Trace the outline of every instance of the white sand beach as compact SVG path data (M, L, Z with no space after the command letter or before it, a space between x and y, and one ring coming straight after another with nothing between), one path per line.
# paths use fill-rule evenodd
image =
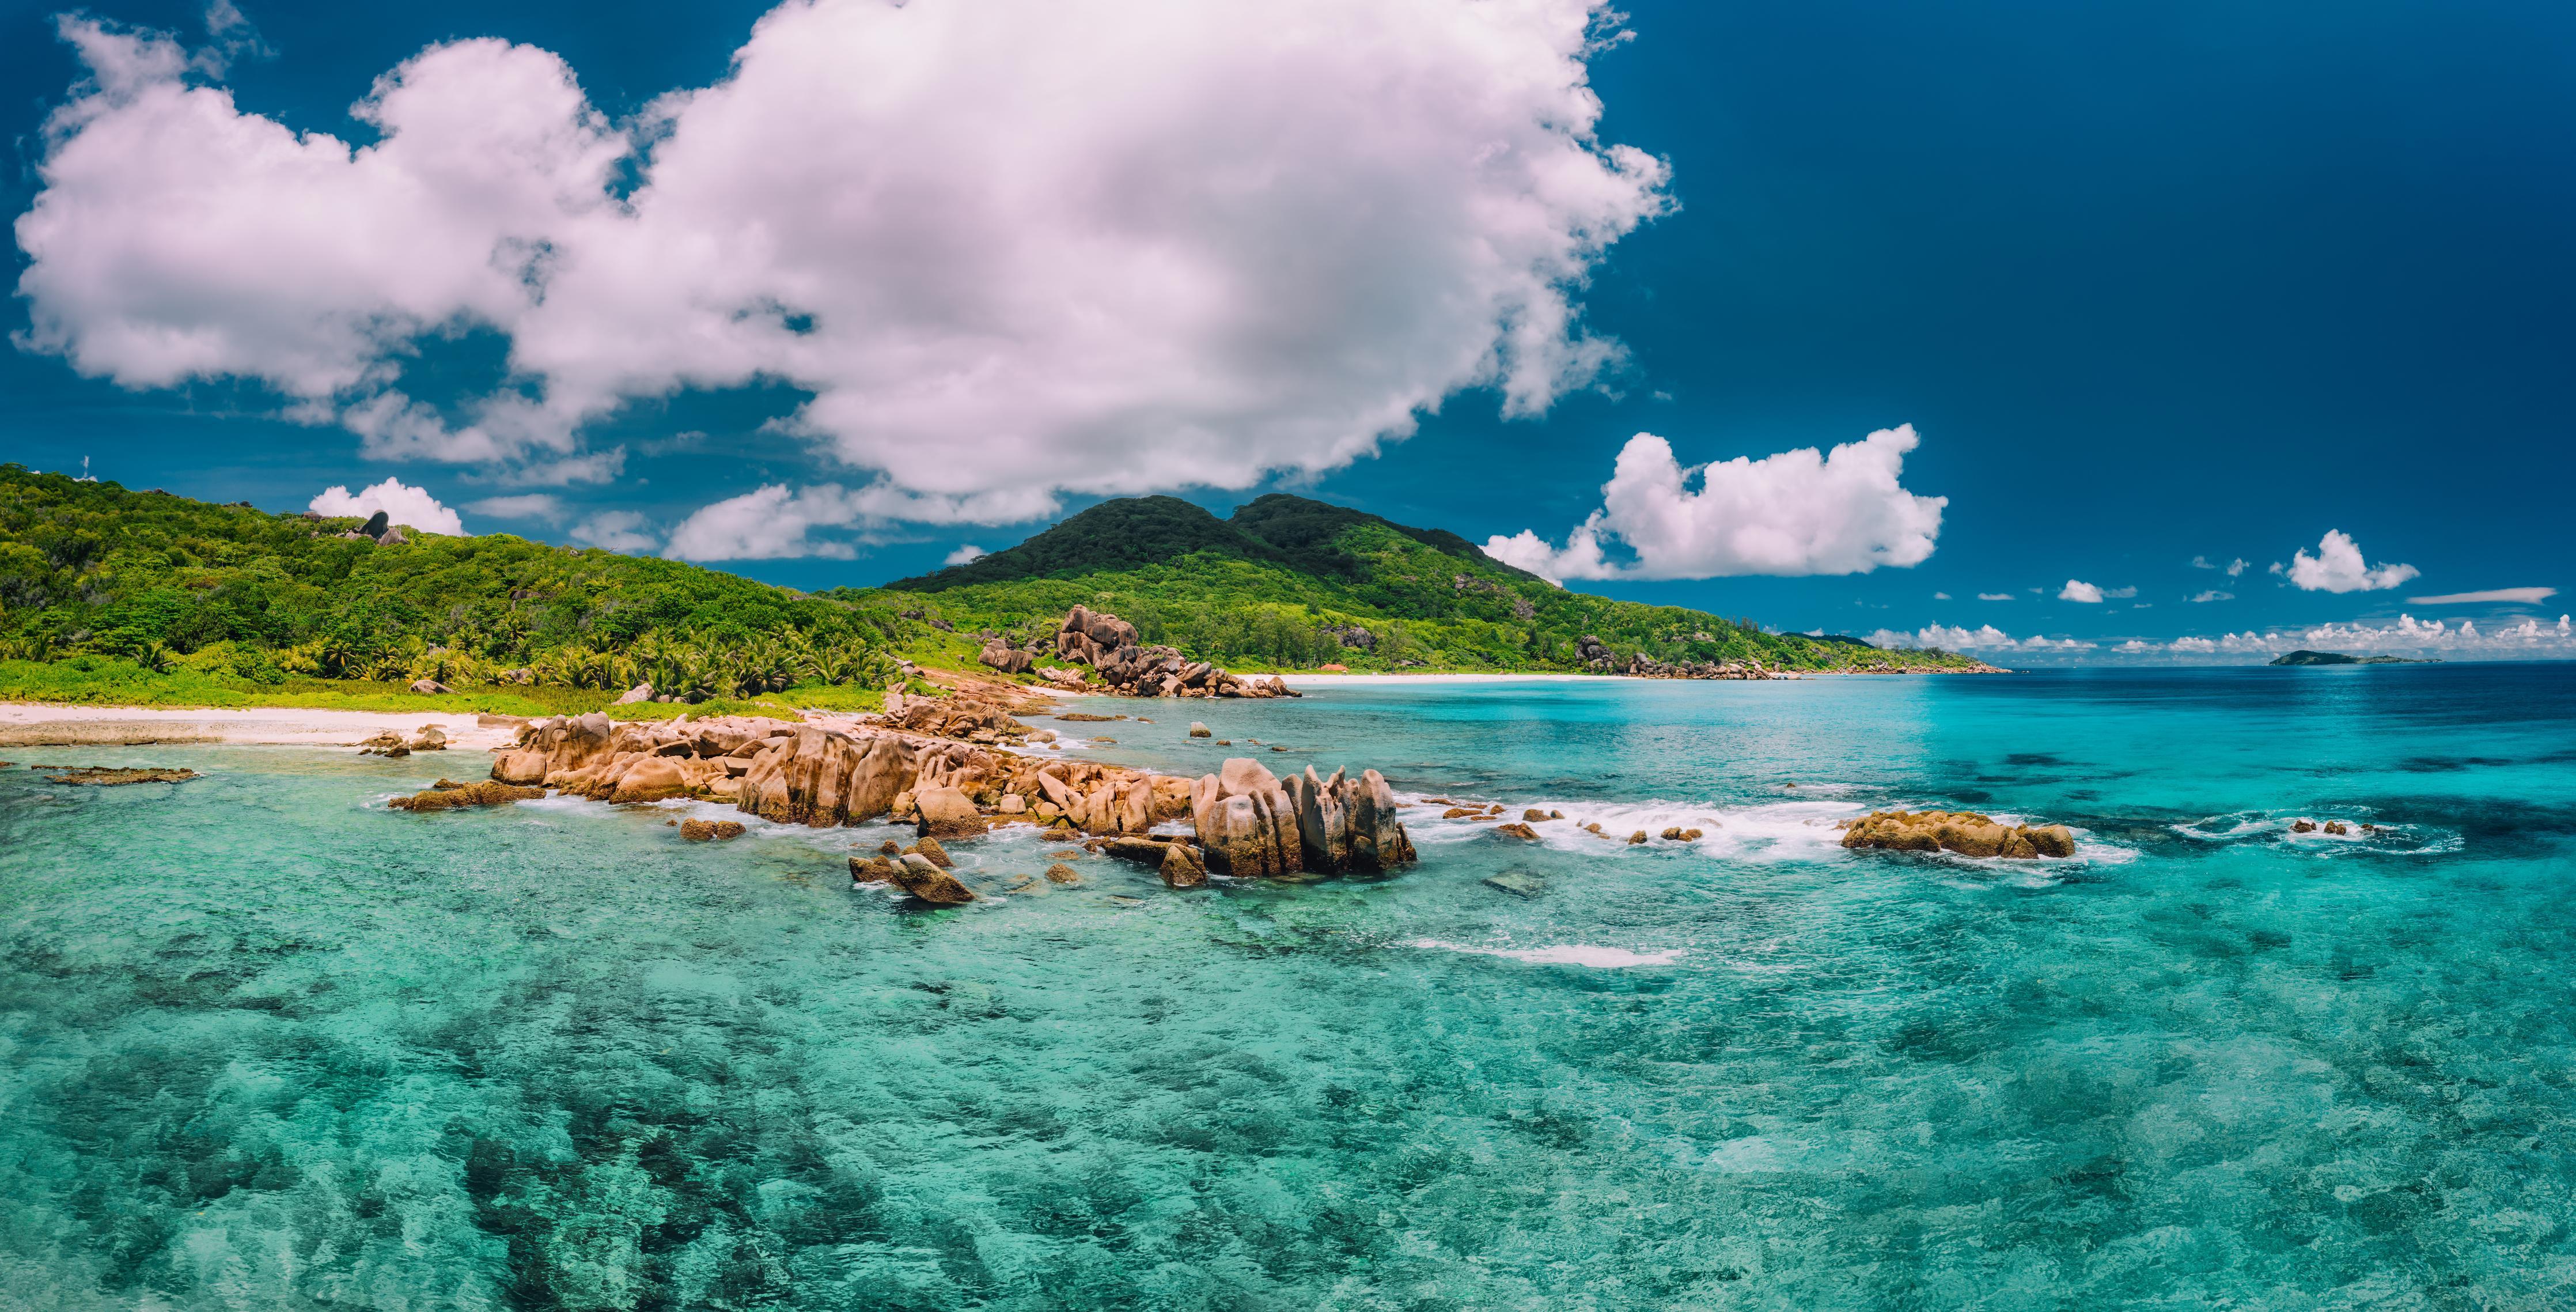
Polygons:
M14 747L202 742L318 746L352 746L388 730L408 738L427 725L439 726L453 749L476 750L508 745L515 737L518 719L470 713L391 713L275 707L231 708L121 707L0 702L0 746Z

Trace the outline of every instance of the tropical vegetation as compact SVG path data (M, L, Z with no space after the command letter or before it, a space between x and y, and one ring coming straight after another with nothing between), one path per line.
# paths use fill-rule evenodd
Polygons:
M1756 663L1775 670L1962 668L1976 663L1944 651L1884 651L1850 637L1774 633L1754 621L1578 593L1494 560L1455 533L1411 528L1352 509L1282 493L1250 501L1225 520L1172 496L1120 499L1093 507L1009 550L876 590L838 590L826 595L940 617L959 628L1000 632L1017 642L1039 637L1075 603L1108 610L1137 625L1145 641L1175 646L1189 657L1248 668L1301 669L1332 663L1356 670L1567 671L1626 665L1633 654L1670 665Z
M357 532L358 520L282 515L0 465L0 658L19 697L51 684L96 687L121 680L174 698L223 692L275 702L291 689L333 685L401 687L423 679L462 689L612 693L644 681L678 702L785 697L810 704L825 691L881 688L894 674L898 647L936 631L898 616L888 604L810 596L680 562L553 546L506 535L455 537L420 534L382 544Z

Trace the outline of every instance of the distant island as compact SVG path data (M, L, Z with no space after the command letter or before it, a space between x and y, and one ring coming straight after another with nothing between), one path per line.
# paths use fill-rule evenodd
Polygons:
M2267 664L2274 666L2376 665L2383 664L2440 663L2436 660L2411 659L2382 654L2355 657L2349 654L2303 650L2291 652L2275 658Z

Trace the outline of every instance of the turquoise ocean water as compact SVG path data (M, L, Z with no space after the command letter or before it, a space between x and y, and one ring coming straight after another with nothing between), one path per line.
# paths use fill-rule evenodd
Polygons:
M1110 760L1196 771L1231 753L1181 736L1188 720L1292 748L1265 763L1377 765L1405 792L1553 807L1616 830L1703 827L1702 842L1627 847L1554 826L1540 848L1412 811L1423 864L1397 878L1167 891L1144 870L1081 859L1085 883L936 912L847 886L840 854L888 832L755 830L734 844L685 846L664 822L688 809L549 801L477 814L403 815L381 800L481 761L241 748L31 749L25 760L193 765L196 783L85 790L0 771L0 1308L1562 1309L1567 1308L2568 1308L2576 1295L2576 668L2436 666L1700 684L1606 682L1328 688L1292 704L1120 705L1162 721L1091 726ZM2078 826L2083 856L2039 865L1840 851L1832 820L1893 805L1960 805ZM1043 868L1047 849L1024 835L959 848L982 889ZM2390 825L2370 838L2291 837L2298 816ZM1546 882L1526 900L1480 882L1509 867Z

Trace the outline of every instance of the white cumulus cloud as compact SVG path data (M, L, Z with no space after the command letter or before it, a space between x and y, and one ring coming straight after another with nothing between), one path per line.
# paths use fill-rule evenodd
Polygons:
M951 551L943 560L943 566L955 566L969 563L989 553L981 546L970 544L964 544Z
M2104 601L2105 593L2099 586L2070 578L2057 595L2059 600L2088 604L2099 604Z
M2339 593L2392 589L2419 575L2419 570L2408 564L2384 564L2375 568L2368 565L2355 540L2345 533L2329 529L2322 538L2316 556L2298 550L2286 569L2286 576L2293 585L2304 590Z
M2210 603L2233 600L2233 593L2217 589L2208 589L2193 595L2188 600L2194 603Z
M1916 565L1933 554L1947 498L1917 496L1900 486L1903 458L1920 440L1909 424L1822 452L1809 448L1684 468L1662 437L1640 432L1624 446L1604 491L1604 506L1571 532L1561 549L1527 529L1512 537L1494 536L1484 545L1488 556L1551 579L1602 578L1675 579L1746 575L1837 575ZM1607 548L1614 539L1634 553L1633 564L1613 559Z
M228 376L264 382L289 398L291 416L350 427L374 456L493 465L525 482L613 475L618 454L585 450L582 428L631 400L772 379L813 393L787 427L897 493L989 507L1189 485L1247 487L1269 473L1326 471L1370 452L1461 388L1494 387L1508 414L1534 414L1619 363L1620 347L1585 330L1575 293L1610 245L1669 206L1664 162L1595 136L1602 109L1586 67L1615 18L1600 0L793 0L763 16L719 83L665 94L627 124L601 116L556 54L486 38L431 46L383 76L353 111L378 137L363 147L242 110L171 37L61 20L91 75L47 122L35 165L40 194L18 223L32 346L130 388ZM415 341L465 328L506 335L514 385L479 399L413 396L400 374Z
M390 477L382 483L365 487L353 495L343 484L329 487L311 499L308 508L319 515L369 518L381 510L392 524L450 536L466 536L458 515L421 487L406 485Z
M484 498L467 504L465 509L487 517L511 520L557 522L566 517L567 509L562 499L552 494L532 493Z
M1977 598L1982 601L2010 601L2015 599L2012 593L1978 593Z
M649 522L641 513L629 511L605 511L590 516L570 529L569 536L576 544L627 553L646 551L655 547L656 539L649 531Z
M675 529L663 554L677 559L704 560L812 557L853 558L859 544L877 542L898 523L1004 524L1030 521L1052 512L1053 496L1041 489L1009 489L969 495L924 495L882 481L855 490L829 483L797 488L777 483L700 508ZM816 530L856 530L857 539L814 535Z

